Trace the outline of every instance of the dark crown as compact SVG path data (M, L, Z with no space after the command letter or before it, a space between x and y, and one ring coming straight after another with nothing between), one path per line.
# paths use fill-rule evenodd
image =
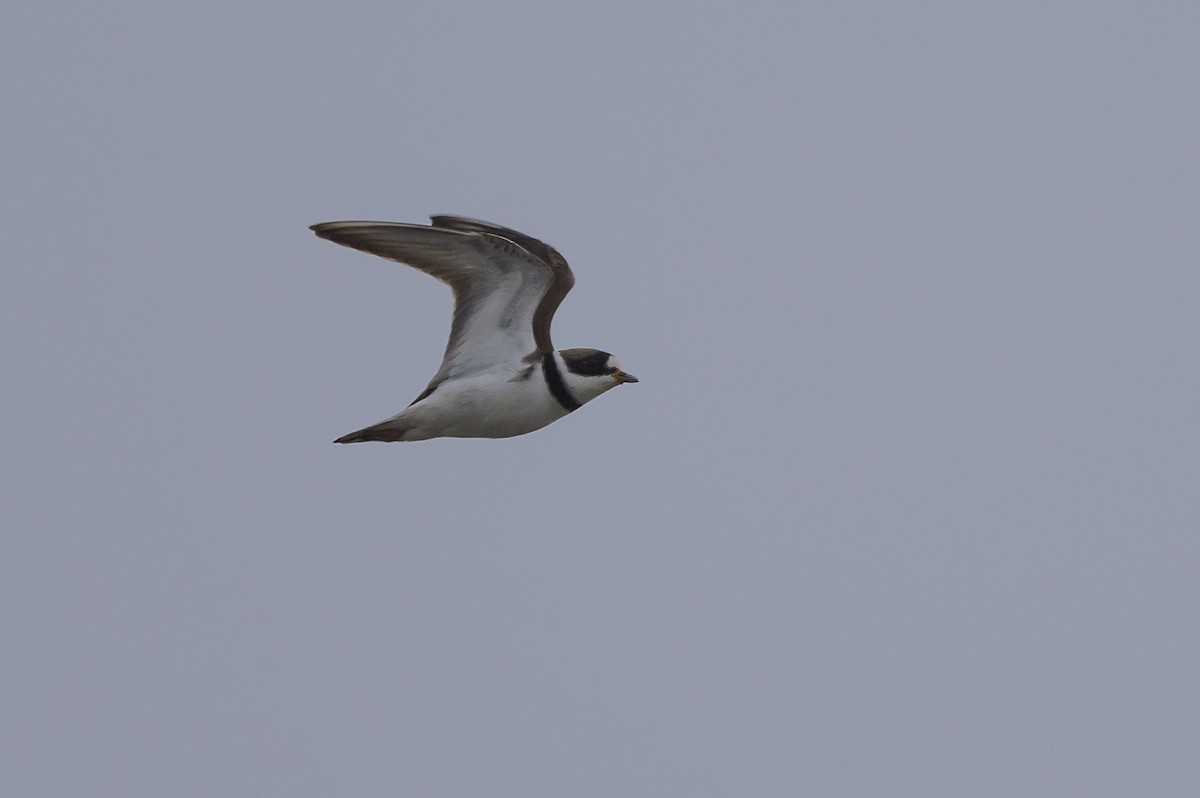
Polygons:
M570 372L583 376L601 376L614 372L613 368L608 365L610 357L609 353L589 348L575 348L571 349L560 350L560 355Z

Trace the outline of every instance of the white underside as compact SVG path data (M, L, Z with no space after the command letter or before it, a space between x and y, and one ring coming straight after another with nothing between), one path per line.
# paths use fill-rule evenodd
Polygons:
M522 379L529 367L522 363L518 366L499 366L482 373L441 382L431 395L389 420L408 430L404 435L404 440L422 440L439 437L465 437L504 438L524 434L541 428L567 415L567 410L553 398L547 387L539 363L527 377Z

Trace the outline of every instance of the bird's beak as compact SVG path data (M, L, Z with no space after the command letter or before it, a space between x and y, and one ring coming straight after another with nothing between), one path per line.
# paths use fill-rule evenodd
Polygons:
M635 383L639 382L638 378L632 375L622 371L616 371L613 376L620 383Z

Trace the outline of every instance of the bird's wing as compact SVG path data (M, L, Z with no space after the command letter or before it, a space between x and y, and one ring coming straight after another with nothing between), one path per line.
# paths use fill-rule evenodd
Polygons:
M514 361L536 351L550 351L549 326L553 311L562 297L556 295L560 284L555 267L514 240L516 236L540 243L509 230L509 237L492 231L504 229L481 223L473 223L453 217L437 217L455 222L434 227L390 222L349 221L321 223L311 227L322 238L415 267L451 286L455 299L452 326L442 364L421 399L445 379L483 371L497 363ZM554 307L543 309L550 297ZM562 261L566 276L571 273Z
M512 229L481 220L449 215L436 215L430 218L435 227L496 235L516 243L550 268L553 276L553 283L538 305L533 318L533 330L538 352L545 353L553 351L550 329L553 316L562 300L575 284L574 276L566 260L556 249L537 239Z

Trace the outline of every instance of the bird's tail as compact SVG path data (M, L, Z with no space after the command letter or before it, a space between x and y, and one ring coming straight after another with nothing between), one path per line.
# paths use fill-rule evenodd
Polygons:
M405 440L404 435L410 429L409 425L398 423L392 419L347 434L335 440L334 443L353 443L373 441L390 442L397 442Z

